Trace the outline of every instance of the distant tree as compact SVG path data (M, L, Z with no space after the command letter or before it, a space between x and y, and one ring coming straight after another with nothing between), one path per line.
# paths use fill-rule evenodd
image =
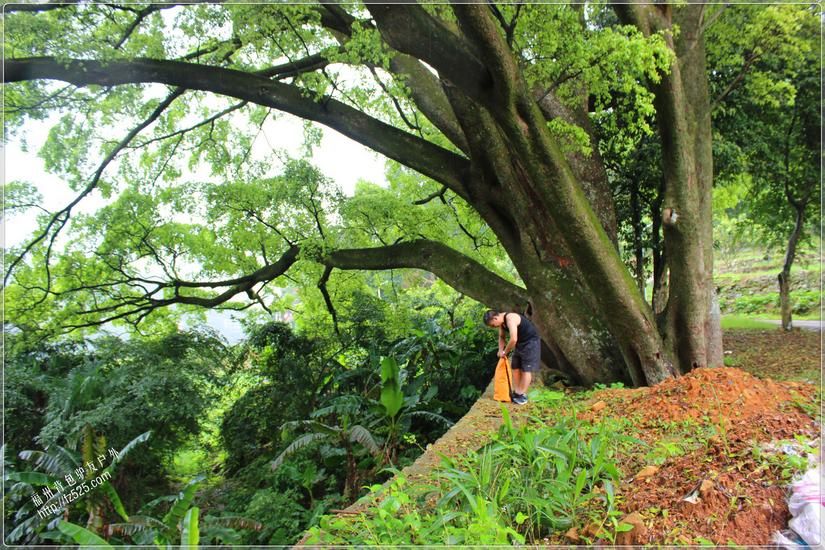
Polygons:
M720 35L710 50L711 59L718 72L711 80L711 89L717 92L715 122L723 142L737 149L733 161L721 167L720 182L736 179L743 170L751 175L751 188L744 206L744 215L759 228L770 243L785 241L784 261L778 277L782 325L787 330L791 328L790 274L799 242L805 239L806 229L819 227L820 212L816 201L820 187L821 145L821 110L820 9L818 5L775 5L767 8L752 6L731 6L730 13L713 33Z

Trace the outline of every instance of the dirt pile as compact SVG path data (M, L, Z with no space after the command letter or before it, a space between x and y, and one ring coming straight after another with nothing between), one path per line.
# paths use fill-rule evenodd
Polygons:
M812 410L816 388L809 384L761 379L737 368L703 368L653 387L628 390L604 390L596 393L590 406L580 417L597 422L607 415L632 419L640 437L651 446L647 457L637 454L620 459L620 467L627 477L621 488L624 512L638 515L645 526L644 535L633 540L633 544L699 544L704 543L748 545L767 544L773 532L786 527L789 516L785 499L788 480L787 459L780 454L769 455L758 451L772 441L792 440L796 435L811 441L818 436L819 429L814 421L803 409ZM656 450L671 449L671 453L656 455Z
M688 418L697 419L721 415L731 419L745 419L755 415L778 410L780 405L793 401L792 392L806 391L809 386L792 383L779 383L769 379L759 379L739 369L723 367L719 368L700 368L678 379L668 380L652 388L644 388L627 406L624 413L631 416L637 414L645 419L654 418L666 421L679 421Z

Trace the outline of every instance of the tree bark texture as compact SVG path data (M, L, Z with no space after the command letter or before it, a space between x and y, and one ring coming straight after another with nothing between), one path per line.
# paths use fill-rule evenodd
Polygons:
M669 271L668 302L664 307L662 329L667 349L672 353L682 372L705 366L718 366L722 364L721 328L714 318L712 226L712 165L710 105L707 86L704 43L701 31L703 5L691 4L675 9L668 5L629 4L615 7L622 19L637 26L644 33L662 32L668 46L675 53L670 72L655 86L657 119L663 151L663 167L665 182L663 197L662 222ZM679 27L678 37L674 37L674 25Z

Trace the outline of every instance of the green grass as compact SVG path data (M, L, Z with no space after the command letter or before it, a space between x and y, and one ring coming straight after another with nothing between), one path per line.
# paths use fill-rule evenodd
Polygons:
M722 329L742 329L765 330L769 330L778 328L778 326L755 319L754 318L742 315L722 315L721 322Z

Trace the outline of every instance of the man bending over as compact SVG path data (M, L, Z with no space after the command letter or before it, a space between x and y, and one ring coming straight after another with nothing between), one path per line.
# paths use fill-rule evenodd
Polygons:
M527 390L532 380L532 373L539 371L541 346L538 331L529 319L517 313L488 310L484 315L483 320L487 326L499 329L499 348L498 357L504 357L514 350L511 362L511 366L513 370L513 394L512 399L515 404L522 405L528 403ZM509 339L505 340L505 328L509 334Z

